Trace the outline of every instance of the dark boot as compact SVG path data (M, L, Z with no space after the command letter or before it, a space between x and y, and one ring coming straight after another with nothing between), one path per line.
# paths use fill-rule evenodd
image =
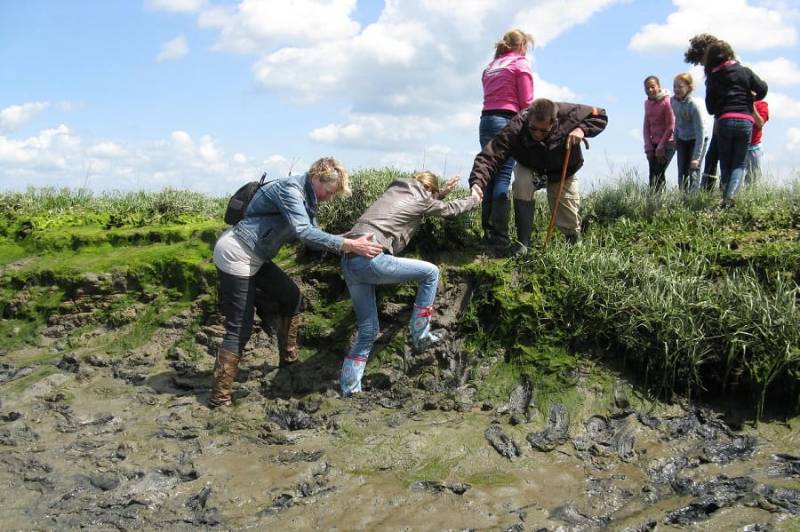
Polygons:
M290 317L280 316L279 321L277 336L279 347L279 366L284 367L292 364L298 360L297 343L301 321L301 313Z
M491 240L492 245L499 247L504 247L508 245L510 241L508 234L508 230L510 213L510 203L508 199L502 198L492 200L490 223L493 229L493 236Z
M494 231L493 236L489 243L494 254L499 257L511 257L524 254L528 249L519 243L510 239L508 232L510 213L510 201L507 199L495 199L492 206L491 221Z
M527 248L530 246L530 242L532 230L535 202L522 200L518 199L514 199L514 211L515 223L517 230L517 239L521 244Z
M228 406L232 404L231 396L234 380L236 376L239 362L239 357L234 353L221 348L217 354L214 369L214 380L208 407L214 408Z
M491 223L492 203L490 202L483 202L481 205L481 226L484 234L483 238L486 243L490 242L493 234L493 228Z
M581 233L578 232L574 233L566 234L565 237L567 244L573 246L581 243L582 242L582 238Z

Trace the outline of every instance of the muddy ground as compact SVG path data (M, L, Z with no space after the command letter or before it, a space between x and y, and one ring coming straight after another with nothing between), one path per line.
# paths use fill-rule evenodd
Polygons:
M173 317L144 344L116 358L104 353L98 340L118 332L84 325L79 336L63 341L70 329L57 322L47 329L38 346L0 352L0 530L94 529L99 530L171 529L346 530L664 530L687 527L702 530L800 530L800 463L797 431L789 422L738 425L699 405L665 405L645 399L620 377L587 358L576 378L579 401L570 406L546 403L529 383L521 382L505 401L477 400L476 383L501 357L487 357L486 367L466 373L457 340L421 355L406 349L402 367L372 367L362 395L342 400L337 392L337 354L312 355L289 369L278 369L274 338L264 331L257 332L240 368L233 409L207 409L214 351L223 331L211 318L196 335L208 353L198 359L173 346L197 311L194 307ZM617 382L612 393L598 384L598 373ZM443 312L438 325L451 328L456 317Z

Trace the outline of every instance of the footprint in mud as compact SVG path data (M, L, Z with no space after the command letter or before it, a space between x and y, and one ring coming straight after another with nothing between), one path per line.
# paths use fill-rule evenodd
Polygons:
M793 455L782 453L771 456L776 463L768 468L768 475L771 477L800 477L800 457Z
M548 425L546 429L541 431L529 433L526 439L534 449L544 452L549 452L568 440L569 418L569 413L565 406L561 404L553 404L550 408L548 418Z
M511 460L520 456L521 454L519 447L511 438L504 433L498 424L492 424L484 433L485 437L494 448L503 456Z
M462 495L471 488L471 484L463 483L446 484L441 482L428 480L421 480L413 483L410 488L412 492L425 491L435 493L440 493L449 492L458 495Z

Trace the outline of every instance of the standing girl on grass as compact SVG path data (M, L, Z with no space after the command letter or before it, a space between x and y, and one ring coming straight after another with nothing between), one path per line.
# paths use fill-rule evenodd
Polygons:
M691 96L694 88L693 79L690 73L682 73L675 76L673 86L674 96L671 100L671 105L675 120L675 138L678 172L678 188L683 191L696 190L700 184L700 163L705 145L703 131L703 125L698 104Z
M753 112L753 101L762 99L767 95L768 85L748 68L736 61L734 52L727 42L719 40L709 45L706 51L704 66L706 78L706 94L705 101L707 111L716 117L716 131L720 170L720 187L723 194L722 207L730 206L738 190L745 172L747 153L751 138L754 121Z
M663 190L665 185L665 172L675 152L674 135L675 120L670 102L670 98L667 92L661 88L658 77L651 75L644 79L644 89L647 96L644 106L645 110L643 127L644 147L648 162L649 172L649 186L652 191L659 192Z
M485 146L491 139L505 127L518 112L528 107L533 99L533 75L526 54L528 47L533 45L533 37L516 28L505 33L500 41L495 44L495 56L482 73L482 81L484 98L479 127L479 140L481 147ZM506 254L511 246L509 235L509 220L510 216L509 191L515 161L510 157L486 188L481 208L481 220L485 243L496 250L499 254ZM519 208L533 210L532 197L519 200L514 196L515 211Z

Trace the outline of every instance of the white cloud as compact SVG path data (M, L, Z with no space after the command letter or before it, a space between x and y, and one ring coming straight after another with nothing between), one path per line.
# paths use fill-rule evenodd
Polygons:
M397 116L389 114L369 113L371 114L351 114L348 118L349 122L344 124L332 124L312 130L309 135L310 140L325 144L334 144L339 146L378 149L388 149L400 147L412 147L426 141L435 132L441 130L444 125L424 116Z
M778 118L800 118L800 101L794 99L784 94L772 91L769 91L766 98L769 105L771 119Z
M359 24L350 18L356 4L356 0L296 0L285 2L277 2L270 0L242 0L235 9L215 8L201 14L197 24L204 28L220 28L220 35L214 49L244 53L261 52L282 42L314 43L355 36L360 28Z
M48 108L49 102L29 102L19 105L12 105L0 110L0 130L13 131L17 129L34 116Z
M773 60L752 63L748 65L756 74L767 82L770 86L775 85L793 85L800 84L800 69L797 64L785 58L781 57Z
M556 101L574 101L576 98L576 94L568 87L555 84L535 76L535 96L549 99Z
M43 130L37 135L20 141L0 135L0 165L27 163L31 163L40 168L64 168L66 158L80 152L81 139L73 134L67 126L62 124L57 127Z
M203 163L208 163L213 164L222 162L223 154L216 144L216 142L211 136L207 135L200 137L199 141L195 142L189 133L179 130L172 133L170 137L173 146L177 152L190 159L196 159Z
M156 62L160 63L166 61L173 61L181 59L189 53L189 48L187 40L184 35L181 35L163 44L161 50L156 59Z
M541 32L544 36L536 35L537 42L547 42L585 20L598 11L620 0L579 0L579 9L564 10L561 1L547 0L530 9L527 1L512 1L501 4L485 1L458 2L459 8L449 9L450 1L441 3L430 0L412 0L405 2L388 2L378 20L364 28L360 33L300 47L294 44L267 51L253 66L254 78L268 90L286 90L290 98L302 102L315 102L324 97L359 93L359 107L400 114L429 112L431 107L441 110L458 101L462 104L475 100L475 80L491 55L494 41L508 28L505 20L513 20L526 31ZM537 80L537 94L563 99L575 96L571 90ZM470 22L459 28L459 17L467 14ZM436 35L449 35L446 46Z
M147 0L148 6L153 9L174 12L196 12L203 8L206 4L206 0Z
M108 141L101 142L98 142L87 150L87 155L99 158L117 158L126 155L125 149L117 143Z
M64 124L54 128L45 129L28 138L14 138L0 135L0 189L14 189L24 186L42 186L89 187L95 190L125 190L158 189L165 187L187 188L217 195L228 194L246 182L258 177L265 169L272 175L285 175L291 164L286 157L277 156L261 161L237 152L229 158L212 135L203 135L195 140L188 132L176 130L167 138L134 143L123 143L112 140L98 140L86 147L81 138ZM307 168L301 161L294 171L303 171Z
M571 0L567 6L563 0L541 0L531 7L520 10L510 27L523 28L533 35L537 46L544 46L569 29L588 20L598 12L621 0Z
M775 47L791 46L797 42L797 32L790 23L789 8L775 3L772 8L749 5L746 0L673 0L676 10L668 16L664 24L647 24L633 36L629 44L630 49L641 52L672 52L686 49L690 38L696 34L710 31L716 36L729 42L737 52L763 50Z
M793 152L800 150L800 128L791 127L787 131L787 139L786 150Z
M174 131L170 137L174 144L182 148L187 148L191 147L192 143L191 136L187 132L183 131Z

